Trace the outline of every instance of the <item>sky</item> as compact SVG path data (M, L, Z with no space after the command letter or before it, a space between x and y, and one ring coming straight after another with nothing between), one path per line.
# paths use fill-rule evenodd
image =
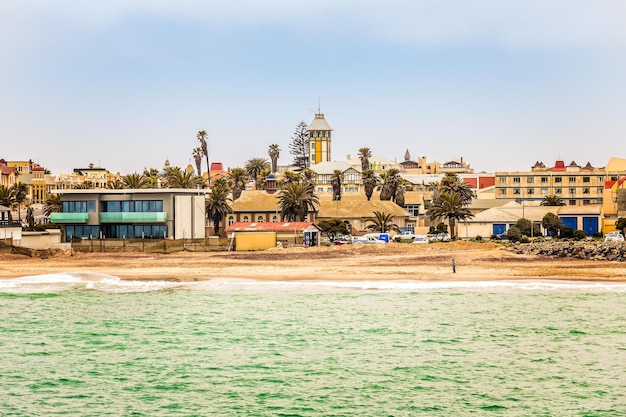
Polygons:
M463 157L477 171L527 171L538 160L550 166L557 160L603 167L611 157L626 157L626 3L622 0L385 0L318 0L310 3L290 0L111 0L96 2L77 0L5 0L0 3L0 159L33 160L57 174L94 164L125 175L149 167L162 168L165 158L178 167L191 163L199 129L208 132L209 160L222 162L225 168L242 166L251 158L266 157L270 143L281 146L279 165L288 165L293 159L288 150L298 122L311 123L319 107L333 129L332 160L344 160L366 146L376 155L401 162L407 149L414 160L423 155L430 161L445 162Z

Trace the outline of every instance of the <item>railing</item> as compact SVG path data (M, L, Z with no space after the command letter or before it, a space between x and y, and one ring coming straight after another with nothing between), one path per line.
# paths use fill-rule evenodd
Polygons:
M99 214L101 223L142 223L167 222L167 212L104 212Z
M59 224L60 223L87 223L88 219L88 213L51 213L50 218L51 222Z
M21 223L18 221L12 221L4 220L0 220L0 227L21 227Z

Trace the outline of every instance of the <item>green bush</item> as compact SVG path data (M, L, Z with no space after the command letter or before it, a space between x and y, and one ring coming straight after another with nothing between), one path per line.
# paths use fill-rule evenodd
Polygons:
M521 231L517 226L513 226L508 229L506 234L508 239L513 242L516 242L520 240L521 236L522 236Z
M574 237L574 230L570 227L565 226L560 229L560 238L565 239L570 239Z
M586 239L587 236L585 231L581 230L576 230L573 234L574 241L575 240L582 240Z

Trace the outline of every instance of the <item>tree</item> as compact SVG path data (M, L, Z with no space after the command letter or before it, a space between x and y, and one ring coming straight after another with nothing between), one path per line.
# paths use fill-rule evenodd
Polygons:
M126 175L122 177L123 188L135 189L139 189L148 188L149 179L142 174L135 172L134 173Z
M178 167L174 167L169 169L166 175L166 180L167 188L203 188L205 184L204 179L198 176L193 172L189 172Z
M283 179L279 180L278 187L279 188L281 189L288 185L293 183L300 182L303 178L301 173L297 173L290 170L286 170L283 175Z
M309 138L308 125L302 120L296 127L294 133L291 137L292 141L289 145L290 152L294 157L293 165L297 166L302 170L309 167Z
M232 200L228 195L231 191L228 182L227 178L220 178L215 180L211 189L211 193L207 195L206 204L206 208L205 208L207 217L212 221L215 235L219 235L221 222L228 213L232 213L232 209L229 204Z
M61 198L59 194L49 194L44 204L43 209L43 213L45 217L49 218L52 213L57 213L62 211L62 205Z
M507 231L506 235L509 240L513 242L516 242L520 240L522 236L522 233L518 226L511 226Z
M244 168L236 167L231 169L229 173L230 181L230 185L232 193L232 197L233 201L237 200L240 196L242 192L245 188L246 183L248 180L248 175Z
M270 163L264 158L253 158L248 160L244 168L250 178L254 180L256 189L259 189L258 184L259 180L259 176L262 171L270 168Z
M332 201L340 201L342 192L342 179L343 175L341 170L335 169L332 174L330 179L330 183L332 187L333 192L333 196Z
M202 174L201 166L204 153L202 147L197 147L193 149L192 155L194 159L195 165L196 165L197 175L201 176Z
M475 197L475 193L471 189L470 185L463 180L455 173L448 172L441 180L439 184L435 183L436 187L434 193L433 200L436 199L436 194L446 192L459 194L464 205L469 205Z
M278 144L271 144L268 149L268 156L270 157L271 163L271 172L274 173L277 171L277 162L280 155L280 153L281 149L280 149Z
M380 200L386 201L390 200L395 199L396 192L401 178L399 175L400 171L396 168L392 168L385 172L380 175L382 183L380 187Z
M522 235L527 236L539 236L541 233L538 225L535 224L529 220L525 218L521 218L517 220L515 226L518 228Z
M323 220L318 223L318 227L321 229L322 233L324 233L328 236L330 241L335 240L335 237L340 234L347 235L350 233L347 226L345 222L340 219L336 219Z
M161 177L159 173L159 170L155 168L145 168L143 174L147 181L146 188L159 188L161 184Z
M366 225L366 229L383 233L386 233L390 231L398 231L399 227L393 222L393 216L388 213L377 211L373 211L374 217L375 218L367 220L373 223L367 226Z
M21 220L21 207L22 203L27 199L28 189L26 185L20 182L19 182L10 187L13 197L13 204L17 206L18 216L18 220L22 221Z
M264 190L266 189L267 181L266 182L267 178L271 173L271 169L267 168L261 171L258 177L259 187L256 188L259 189Z
M549 195L545 196L541 203L541 206L564 206L565 204L559 196L553 195Z
M367 170L370 169L369 164L369 159L372 155L370 148L366 147L363 147L358 150L358 156L361 162L362 173L363 172Z
M201 149L203 154L206 158L207 166L208 180L210 184L211 177L210 172L210 168L208 152L208 147L206 139L207 139L207 132L203 130L202 130L197 133L197 138L201 145ZM201 170L200 170L198 174L198 175L202 175Z
M362 180L364 187L365 194L367 198L367 201L370 201L372 195L374 190L379 183L379 180L372 169L367 169L362 172Z
M34 230L35 224L34 213L32 207L28 206L26 210L26 222L28 230Z
M542 226L554 237L558 236L560 230L562 229L563 225L561 219L554 213L550 212L546 213L542 219Z
M293 183L286 186L280 191L277 198L278 206L283 221L305 221L309 211L316 211L316 205L319 205L319 200L314 193L314 185L306 182Z
M437 193L436 197L432 202L428 210L429 215L431 220L443 218L447 219L449 224L451 234L454 239L457 235L456 228L457 221L461 221L473 217L469 209L467 208L462 196L459 192L450 191L446 191L441 193Z
M0 184L0 204L10 209L14 206L15 201L13 192L12 187L7 187ZM11 209L8 213L10 223L12 219Z
M405 207L405 187L407 183L407 182L404 178L400 177L399 176L398 184L396 190L394 199L395 203L401 207Z

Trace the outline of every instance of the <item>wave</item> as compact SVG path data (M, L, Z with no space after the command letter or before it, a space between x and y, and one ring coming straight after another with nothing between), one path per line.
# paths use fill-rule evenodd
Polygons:
M90 290L115 293L142 292L149 292L167 290L173 289L181 284L176 282L160 281L135 281L123 280L116 276L104 274L85 272L68 272L66 273L61 273L27 276L11 279L0 279L0 292L9 293L44 293L74 290Z
M253 291L260 291L276 289L298 291L372 291L370 290L397 292L432 291L453 291L457 290L472 291L560 291L600 293L607 292L626 293L626 283L612 283L588 281L525 280L513 281L398 281L394 280L368 281L326 281L308 280L286 281L265 281L231 278L218 278L200 282L145 281L122 280L118 276L86 272L69 272L62 273L27 276L11 279L0 279L0 293L46 293L73 290L87 290L114 293L148 292L181 290L210 291L230 291L234 290Z

